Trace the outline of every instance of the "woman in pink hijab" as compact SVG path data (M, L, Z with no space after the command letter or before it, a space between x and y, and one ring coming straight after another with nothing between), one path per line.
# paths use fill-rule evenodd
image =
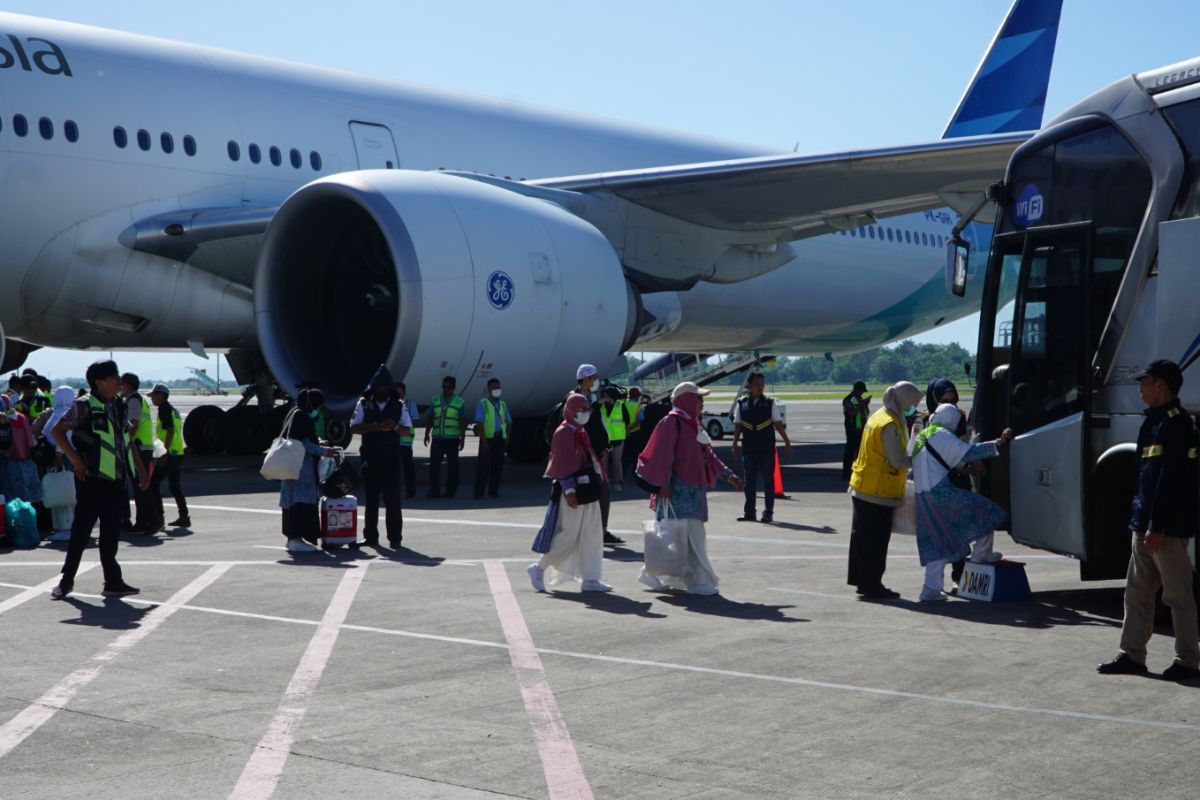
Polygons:
M658 488L651 499L651 508L657 510L660 503L669 501L677 517L687 522L688 557L686 576L651 575L644 568L638 580L653 589L682 588L692 594L716 595L719 581L706 555L706 534L704 524L708 518L707 493L720 477L742 490L743 481L716 456L709 437L700 422L704 395L709 393L691 382L683 382L672 391L672 411L656 425L638 461L636 473L643 481Z
M570 394L563 406L563 420L554 433L545 477L551 478L555 485L552 501L556 518L546 520L554 531L549 550L526 569L535 591L544 591L547 584L554 586L569 580L582 580L581 590L587 592L608 592L613 587L601 581L603 558L603 528L598 500L600 485L607 480L603 467L591 448L586 428L591 412L589 399L580 394Z

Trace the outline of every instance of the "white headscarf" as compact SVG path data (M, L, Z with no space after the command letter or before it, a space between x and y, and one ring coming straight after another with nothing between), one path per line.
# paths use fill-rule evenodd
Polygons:
M53 396L53 413L43 430L44 434L49 441L53 442L50 432L55 424L67 413L75 399L76 393L72 387L63 385L57 388ZM72 433L68 432L67 436L69 441Z
M930 491L948 477L947 466L953 468L959 464L971 448L970 444L959 439L954 433L962 419L962 413L954 404L944 403L938 406L930 421L942 427L929 436L927 443L915 455L913 461L913 476L916 492L921 493ZM945 466L937 460L929 449L931 444L945 462Z

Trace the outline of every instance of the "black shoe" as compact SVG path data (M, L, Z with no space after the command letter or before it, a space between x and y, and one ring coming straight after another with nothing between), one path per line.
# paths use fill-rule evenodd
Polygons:
M773 515L769 513L765 513L759 521L765 524L769 524L773 522Z
M737 521L753 522L758 520L755 514L745 514L737 518Z
M122 523L121 531L124 533L133 533L140 532L141 527L137 525L130 521L127 521Z
M363 540L362 542L356 542L356 546L363 546L375 548L379 548L379 540L376 538L372 539L368 538Z
M393 549L397 550L402 548L402 539L398 539L392 540L389 539L389 546Z
M181 527L190 528L192 524L190 517L186 515L182 515L168 525L171 527Z
M605 546L613 546L626 544L624 540L605 530L603 542Z
M430 491L425 494L427 499L438 499L443 495L438 491Z
M1097 672L1104 674L1143 674L1149 672L1146 666L1137 662L1128 655L1122 652L1110 661L1104 662L1097 666Z
M1189 667L1179 662L1174 662L1162 672L1162 679L1173 681L1186 681L1193 680L1200 677L1200 669Z
M860 588L860 592L863 598L869 600L887 600L900 598L900 594L882 585L872 588Z
M73 586L61 583L51 590L50 596L52 600L64 600L73 590Z
M500 496L497 491L496 493L488 493L488 497L492 499L498 499Z
M124 583L111 587L106 584L101 594L104 597L121 597L139 594L141 590Z

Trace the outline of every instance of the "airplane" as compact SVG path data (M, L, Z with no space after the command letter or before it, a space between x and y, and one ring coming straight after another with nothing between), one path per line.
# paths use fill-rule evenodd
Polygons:
M753 347L794 354L866 349L972 312L975 300L928 289L942 275L943 251L954 219L1003 171L1010 153L1040 125L1062 0L1015 0L939 141L821 155L795 154L404 84L59 21L0 13L0 271L15 290L0 294L1 371L16 368L36 347L223 350L240 384L319 382L333 411L347 412L378 363L405 377L412 397L431 397L446 374L462 387L502 374L514 417L513 445L531 441L582 361L608 365L628 349L719 351ZM263 414L241 405L226 420L241 436ZM968 231L974 253L987 252L982 226Z

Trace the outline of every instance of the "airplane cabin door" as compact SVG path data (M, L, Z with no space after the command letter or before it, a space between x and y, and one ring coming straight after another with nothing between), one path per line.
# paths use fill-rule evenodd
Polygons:
M349 125L354 143L359 169L396 169L401 167L395 143L390 130L386 125L353 121Z

